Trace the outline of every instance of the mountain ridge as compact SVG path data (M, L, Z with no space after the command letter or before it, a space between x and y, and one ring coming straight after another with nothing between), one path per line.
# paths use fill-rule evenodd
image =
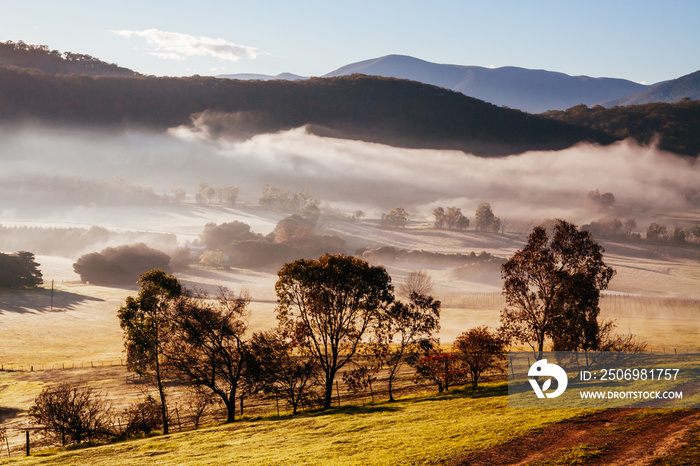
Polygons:
M511 66L496 68L447 64L438 64L404 55L389 55L350 64L328 73L324 77L336 76L356 72L372 75L410 79L451 89L494 104L518 109L532 113L539 113L549 110L563 110L579 104L594 105L610 99L610 95L617 98L638 93L652 87L619 78L594 78L587 76L572 76L559 72L523 68Z
M672 103L679 102L686 98L692 100L696 100L700 99L700 70L693 73L688 74L675 79L656 84L646 91L623 98L617 99L603 103L603 107L621 106L640 105L652 103Z
M322 77L334 77L358 73L367 75L407 79L434 85L459 92L496 105L523 110L535 114L553 110L565 110L578 105L612 107L618 105L634 105L658 102L675 103L685 97L700 99L700 71L675 79L649 85L637 83L626 79L580 75L574 76L555 71L508 66L493 68L478 66L435 63L405 55L392 54L348 64L328 73ZM218 75L223 78L272 80L277 79L307 79L309 78L285 72L275 76L239 73L241 74Z

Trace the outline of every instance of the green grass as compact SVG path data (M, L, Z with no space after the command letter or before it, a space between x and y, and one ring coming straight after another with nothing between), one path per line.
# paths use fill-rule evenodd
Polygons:
M539 427L583 414L583 410L543 410L507 409L505 383L484 386L473 393L470 389L452 391L446 394L408 397L393 403L378 403L342 407L331 411L306 413L293 417L270 417L244 421L192 431L69 451L59 449L45 452L38 456L6 460L0 464L33 464L150 465L154 464L176 466L219 464L255 465L300 464L348 465L387 464L432 464L445 462L458 456L499 444Z

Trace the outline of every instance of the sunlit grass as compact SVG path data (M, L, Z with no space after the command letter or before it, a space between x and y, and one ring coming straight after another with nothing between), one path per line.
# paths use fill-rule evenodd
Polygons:
M584 410L525 410L507 409L506 388L503 383L485 386L473 392L469 389L452 391L443 395L427 395L404 398L394 403L377 403L348 406L326 412L307 413L293 417L267 417L193 431L66 452L52 451L51 455L10 460L24 464L54 464L135 465L156 463L165 465L238 464L309 464L340 465L441 463L461 455L499 444L542 426L583 414Z

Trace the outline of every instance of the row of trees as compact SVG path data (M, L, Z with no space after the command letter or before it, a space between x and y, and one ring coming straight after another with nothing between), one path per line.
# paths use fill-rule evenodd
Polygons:
M460 208L453 206L448 208L438 207L433 210L434 222L434 227L441 229L445 228L450 229L462 230L469 227L470 220L463 215ZM502 231L505 224L500 218L495 216L489 203L483 202L478 205L475 214L475 229L478 231L497 232Z
M601 194L599 190L595 189L587 193L587 202L591 208L598 212L604 212L608 210L614 206L615 202L615 196L610 192L605 193Z
M440 304L431 297L412 292L406 304L395 300L389 276L383 267L374 267L354 257L325 255L318 260L298 260L287 264L280 270L276 287L279 305L276 310L279 328L247 337L247 297L234 297L224 294L217 300L189 295L175 278L160 271L150 271L140 281L141 290L138 297L130 297L118 313L125 335L129 367L141 374L153 375L159 394L164 433L168 431L166 379L174 375L189 383L210 389L227 408L229 422L235 420L236 400L242 397L241 392L274 393L290 402L294 411L311 395L311 386L319 382L323 389L323 407L330 408L334 380L338 374L366 345L362 338L372 333L374 360L390 368L392 380L406 352L420 341L426 340L438 328ZM398 347L389 343L395 338L402 341Z
M230 207L235 206L239 193L239 188L235 186L214 187L202 181L199 186L199 191L196 193L195 198L197 204L201 204L205 203L212 204L219 204ZM185 195L184 191L177 190L179 191L174 192L176 199L184 199Z
M646 237L649 241L658 242L665 242L675 244L684 244L688 242L693 242L700 243L700 225L695 225L686 229L679 227L670 228L665 225L661 225L656 223L651 223L648 228L646 233Z
M446 208L438 207L433 210L433 214L434 220L433 224L435 228L442 229L464 230L469 227L470 223L469 219L463 215L461 209L455 206L451 206ZM498 232L503 230L505 223L494 214L489 203L483 202L477 208L475 214L475 228L477 231ZM409 215L404 208L398 207L385 214L382 214L381 221L382 225L393 228L402 228L407 224Z
M426 379L437 384L439 391L470 380L475 387L484 371L497 365L507 342L483 327L462 333L455 344L455 353L444 354L433 335L439 329L440 303L428 294L433 285L423 272L412 273L398 291L406 302L395 299L389 277L383 267L374 267L356 258L326 255L315 261L300 260L287 264L280 271L277 286L279 305L276 311L280 324L278 328L248 335L247 319L249 298L222 293L215 301L204 295L193 295L174 277L156 269L141 276L139 296L128 298L118 313L124 333L129 368L142 375L152 377L159 399L149 398L114 415L94 391L86 387L64 384L44 390L29 412L36 422L79 443L86 439L128 435L162 425L164 434L169 431L167 382L176 378L221 400L227 409L227 422L235 421L237 402L254 393L273 394L289 402L295 414L300 406L319 400L324 408L330 408L334 381L342 368L353 366L343 377L350 389L359 389L372 381L380 367L387 370L389 400L394 401L394 382L402 365L407 362L416 368L415 382ZM450 376L447 380L436 361L454 357L458 361L459 377ZM316 386L321 388L320 399L316 398Z
M275 210L291 213L301 213L305 210L311 208L318 208L319 200L310 195L308 188L292 191L277 187L266 185L263 189L262 194L259 200L260 205Z
M434 222L434 227L440 229L447 229L462 230L467 228L470 222L468 218L463 215L460 208L453 206L448 208L438 207L433 210Z
M623 220L616 217L610 217L595 221L581 226L581 229L590 232L595 238L624 238L641 239L642 235L633 231L638 227L635 219L631 218ZM676 226L672 228L655 222L651 222L646 231L646 239L653 242L681 245L691 242L700 243L700 225L696 225L686 228Z
M320 213L316 206L305 208L300 214L294 214L280 220L273 231L265 236L252 231L249 225L239 221L235 221L219 224L209 223L204 227L198 242L207 248L199 256L199 262L206 266L223 267L235 266L251 268L280 265L297 257L317 256L325 252L336 253L345 250L345 240L338 236L317 233L317 223Z
M616 217L611 218L605 218L597 221L593 221L589 224L582 225L580 229L588 231L596 238L614 238L622 236L629 238L639 238L641 236L633 232L637 227L636 219L630 218L623 220Z
M450 353L442 352L434 335L439 328L440 302L431 297L431 280L423 273L412 274L398 293L405 301L397 300L387 270L354 257L327 254L316 260L299 259L286 264L278 271L276 313L279 325L275 330L247 334L248 297L223 293L215 301L204 295L194 295L183 288L176 278L156 269L141 276L139 296L128 298L117 314L124 332L129 369L152 376L159 395L158 408L164 433L168 433L167 380L176 377L219 398L227 409L229 422L235 420L236 402L255 392L272 393L287 400L295 410L314 396L312 387L321 386L321 405L330 409L335 379L345 369L344 379L350 387L360 388L371 383L379 368L385 368L388 378L389 399L393 399L393 383L401 365L407 362L416 368L415 380L427 379L437 384L439 391L469 380L475 387L485 370L497 367L511 341L529 344L541 359L545 341L551 341L554 350L584 351L601 350L633 350L641 348L631 337L614 337L612 321L598 321L600 291L607 287L615 272L602 261L603 250L586 231L579 231L576 226L558 219L551 239L544 226L535 227L526 245L501 267L507 307L501 314L502 326L494 333L481 326L459 335Z

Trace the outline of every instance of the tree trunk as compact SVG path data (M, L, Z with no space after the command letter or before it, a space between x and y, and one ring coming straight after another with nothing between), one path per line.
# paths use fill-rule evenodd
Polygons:
M389 402L394 402L395 400L393 396L392 390L393 374L390 374L388 386L389 396Z
M169 434L169 427L168 423L167 410L165 389L162 380L158 354L156 354L156 373L157 383L161 404L161 410L163 430L163 434L165 435Z
M226 423L231 423L235 421L236 417L236 407L235 398L231 398L230 400L224 400L225 405L227 410L227 416Z
M335 374L334 372L326 374L325 391L324 404L323 409L326 410L331 408L333 392L333 386L334 382Z

